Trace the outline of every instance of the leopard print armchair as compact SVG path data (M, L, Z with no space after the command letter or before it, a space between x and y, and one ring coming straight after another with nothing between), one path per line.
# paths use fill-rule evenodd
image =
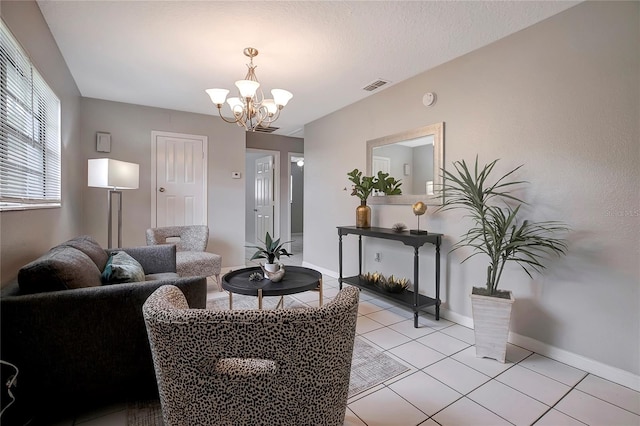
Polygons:
M205 225L189 225L185 226L172 226L146 229L146 241L147 245L176 244L176 265L178 275L182 277L203 276L215 276L219 289L222 290L220 279L222 259L220 255L212 253L206 251L209 233L209 228Z
M345 417L358 305L359 289L346 285L332 301L319 308L298 308L274 310L249 310L221 311L190 309L181 291L172 286L163 286L154 292L143 305L143 312L152 353L165 425L342 425Z

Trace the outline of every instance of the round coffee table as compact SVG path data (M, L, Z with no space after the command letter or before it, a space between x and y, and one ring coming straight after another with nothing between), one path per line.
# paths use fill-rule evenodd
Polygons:
M322 306L323 298L322 273L312 269L298 266L285 266L285 273L283 279L278 282L272 282L266 278L260 281L249 281L250 275L257 272L264 276L260 267L253 267L245 268L230 272L226 274L222 277L222 289L229 291L229 309L233 309L233 293L258 297L258 309L262 309L262 298L266 296L280 296L280 300L276 308L283 306L283 296L311 290L319 290L319 305Z

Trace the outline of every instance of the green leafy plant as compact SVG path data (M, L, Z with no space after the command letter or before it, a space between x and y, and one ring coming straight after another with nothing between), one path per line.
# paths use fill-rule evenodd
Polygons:
M509 262L516 262L532 278L531 271L540 272L544 267L542 260L545 254L550 253L561 255L566 253L566 242L553 236L556 232L564 232L569 229L563 223L555 221L532 222L527 220L518 221L521 206L526 202L511 194L511 190L526 182L520 181L508 181L509 177L523 166L519 166L500 177L493 184L488 181L498 159L479 168L477 157L472 171L464 160L453 162L455 171L442 170L445 182L441 190L444 194L445 199L441 210L460 209L466 210L474 225L462 236L460 241L454 245L452 251L467 246L473 248L473 253L461 262L479 254L485 254L490 258L487 270L486 289L474 288L474 293L495 296L504 297L498 287L505 265Z
M293 241L288 241L280 243L280 238L274 241L267 231L263 246L245 246L248 248L254 248L258 250L253 254L250 260L261 259L267 259L267 263L274 263L276 259L280 260L280 256L286 256L290 257L292 254L287 251L283 246L288 243Z
M351 195L356 196L365 204L368 198L375 189L382 192L386 195L398 195L402 193L400 187L402 183L389 175L388 173L378 172L378 176L363 176L363 173L357 169L355 169L347 174L349 180L353 183Z
M389 173L384 173L381 171L379 171L376 177L374 185L375 189L382 192L386 195L399 195L403 193L400 187L402 184L402 182L389 175Z

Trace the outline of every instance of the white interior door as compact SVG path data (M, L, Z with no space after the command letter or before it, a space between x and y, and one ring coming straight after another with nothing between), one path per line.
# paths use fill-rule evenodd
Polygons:
M162 132L152 132L152 139L154 150L154 173L152 185L152 201L155 208L152 212L152 223L154 227L171 226L178 225L207 224L206 209L206 145L207 138L204 136L186 135Z
M274 236L273 227L274 229L274 179L273 156L267 156L255 160L255 175L254 190L255 202L254 206L255 218L255 241L264 241L266 232L269 232L271 236Z

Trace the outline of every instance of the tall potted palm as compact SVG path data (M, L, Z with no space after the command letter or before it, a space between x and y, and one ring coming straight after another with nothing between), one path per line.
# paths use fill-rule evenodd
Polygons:
M464 209L473 223L469 229L453 247L452 251L466 246L472 248L472 253L461 262L477 255L484 255L489 258L485 287L473 287L471 296L476 344L476 356L493 358L505 363L511 309L514 299L512 292L498 289L505 266L515 261L532 278L532 272L539 272L544 269L543 258L550 253L561 255L566 253L566 243L553 235L568 229L563 223L555 221L533 222L519 219L521 206L526 203L510 192L526 182L520 181L509 181L509 177L523 166L517 167L492 182L491 174L498 159L479 168L477 156L472 171L464 160L453 162L454 171L442 170L445 181L441 190L444 194L443 210Z

